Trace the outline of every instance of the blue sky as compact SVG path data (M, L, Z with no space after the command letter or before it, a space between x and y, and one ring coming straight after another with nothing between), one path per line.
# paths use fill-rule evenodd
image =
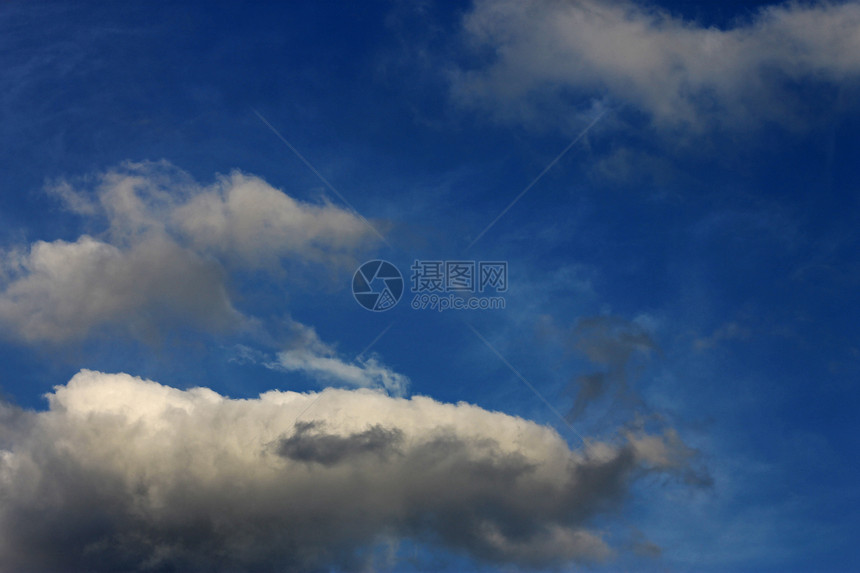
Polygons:
M547 1L488 0L471 3L340 2L250 3L6 3L0 11L0 347L0 563L5 570L573 571L848 571L858 567L857 411L860 368L858 224L860 172L860 7L858 3ZM506 261L509 283L502 310L411 309L410 266L416 261ZM394 309L370 313L355 302L350 285L361 262L387 259L402 271L408 290Z

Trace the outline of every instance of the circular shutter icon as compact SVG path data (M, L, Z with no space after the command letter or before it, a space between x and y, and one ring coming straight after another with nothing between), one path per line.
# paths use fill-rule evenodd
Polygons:
M404 288L404 282L401 273L392 263L382 260L373 260L362 264L355 273L352 282L352 290L355 300L363 307L372 311L379 312L388 310L396 305L402 296Z

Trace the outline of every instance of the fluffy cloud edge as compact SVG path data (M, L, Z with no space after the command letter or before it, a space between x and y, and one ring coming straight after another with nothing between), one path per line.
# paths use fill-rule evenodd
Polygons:
M674 436L634 435L616 444L594 441L575 451L551 427L465 403L445 404L426 397L396 398L374 390L327 389L319 393L267 392L255 399L233 400L206 388L178 389L128 375L84 370L48 395L50 409L42 412L23 411L4 405L0 422L0 495L4 501L0 514L0 565L20 571L70 567L104 570L178 567L184 570L220 570L274 566L306 570L356 566L362 548L385 539L416 539L488 562L540 567L609 559L614 552L600 534L590 528L591 519L619 507L636 478L652 471L673 472L683 467L686 448Z
M71 212L83 217L89 227L104 228L99 234L83 234L74 241L37 241L27 247L15 246L0 251L0 325L6 337L31 342L61 343L81 340L99 331L115 332L148 341L177 326L216 332L254 327L255 321L234 307L228 287L232 275L243 271L264 272L276 277L282 275L285 262L339 269L355 264L354 255L376 242L375 231L358 215L330 203L314 204L298 201L255 176L235 171L207 186L197 182L187 173L164 160L157 162L126 162L101 174L83 179L84 189L77 188L68 181L54 181L47 189Z

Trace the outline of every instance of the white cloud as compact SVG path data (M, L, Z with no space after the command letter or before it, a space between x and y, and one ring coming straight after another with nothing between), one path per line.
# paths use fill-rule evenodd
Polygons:
M374 241L374 233L359 217L331 204L315 205L294 200L259 178L235 172L207 187L196 183L190 175L165 162L128 163L95 178L92 190L75 189L68 181L57 181L48 188L70 210L104 231L94 237L83 235L76 241L35 242L28 249L19 246L0 251L0 323L6 336L32 341L63 341L80 338L107 326L143 339L152 338L163 328L180 325L218 331L249 323L233 306L227 293L228 271L240 268L279 272L285 260L339 267L353 262L353 254Z
M101 175L92 191L76 190L66 181L59 181L49 187L50 192L61 199L70 211L91 217L99 215L108 221L112 241L130 240L141 234L156 230L167 233L201 253L211 254L226 264L242 268L274 270L283 258L322 263L344 263L353 252L376 242L375 232L359 217L347 210L329 203L315 204L299 201L273 187L261 178L235 170L228 176L219 175L212 185L205 186L198 183L187 173L165 161L155 162L127 162Z
M213 252L238 266L256 268L273 267L285 256L318 262L337 263L360 247L370 245L376 239L372 230L360 219L348 211L330 204L316 205L299 202L271 186L260 178L235 172L228 177L223 177L214 185L197 194L173 212L173 222L199 249Z
M566 1L479 0L464 20L464 32L471 45L488 56L488 63L472 69L457 70L453 75L453 97L465 104L490 107L499 118L536 124L547 110L556 125L575 108L583 110L604 99L629 104L647 113L657 126L677 128L747 127L770 121L791 125L808 111L809 103L789 86L798 82L812 82L820 87L855 85L860 77L860 3L791 3L763 8L754 18L727 29L706 28L654 8L627 1L586 0Z
M408 386L408 378L388 368L375 357L361 358L352 363L347 362L333 354L320 354L306 348L285 351L278 354L277 366L288 371L299 371L307 373L325 383L339 383L354 387L375 388L382 388L393 395L400 396L404 395Z
M0 295L0 322L6 332L29 341L59 341L82 338L95 329L112 326L137 337L150 338L164 325L199 327L217 331L236 326L244 319L231 304L225 289L223 272L218 265L182 248L163 236L154 236L123 249L87 236L83 236L73 243L62 241L34 243L27 254L11 253L6 260L15 259L15 268Z
M2 570L222 570L273 569L314 571L336 566L359 569L361 549L379 542L408 538L435 544L490 562L540 567L606 559L613 551L590 525L592 518L616 506L628 494L631 482L645 471L675 470L678 444L671 439L638 435L620 444L594 442L582 451L573 451L554 430L529 421L465 404L443 404L426 397L392 398L376 391L327 389L319 395L272 391L250 400L231 400L203 387L184 391L125 375L83 371L49 395L49 411L26 412L0 404L0 556Z

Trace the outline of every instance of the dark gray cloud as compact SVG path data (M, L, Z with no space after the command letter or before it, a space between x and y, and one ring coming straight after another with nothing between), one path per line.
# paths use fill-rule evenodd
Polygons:
M83 371L49 395L50 410L36 414L5 405L0 412L0 571L323 571L335 567L352 570L381 566L368 548L409 539L463 553L485 562L530 567L548 567L608 559L614 551L592 525L594 519L619 509L637 478L651 472L682 472L690 451L672 434L657 435L629 432L617 443L593 441L575 451L551 428L466 404L445 404L420 396L402 400L367 390L326 390L318 395L271 391L254 400L230 400L202 387L184 391L125 375ZM304 411L312 420L295 422Z
M343 437L314 430L323 425L318 422L297 422L294 435L281 439L277 449L277 454L296 461L313 462L328 466L344 461L370 455L383 459L397 450L397 446L402 440L402 431L395 429L390 430L376 424L369 429Z
M658 545L647 539L643 533L638 530L634 530L630 543L631 549L635 554L645 557L657 559L662 555L662 549Z
M585 411L588 405L604 395L609 384L608 375L602 372L597 372L579 376L575 379L575 383L568 388L569 393L575 394L575 400L573 405L566 417L569 421L573 421L579 418Z
M660 350L649 333L640 325L617 317L607 316L582 318L571 330L562 334L569 346L584 356L601 370L580 375L574 378L567 391L576 397L567 418L574 421L584 414L587 408L597 400L607 394L612 394L614 398L636 398L629 390L629 380L635 372L635 357L647 358L652 352Z

